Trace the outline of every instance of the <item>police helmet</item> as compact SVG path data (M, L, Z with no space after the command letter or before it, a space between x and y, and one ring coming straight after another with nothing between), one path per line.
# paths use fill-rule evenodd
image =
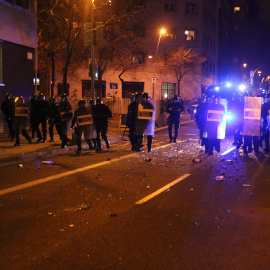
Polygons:
M132 102L135 101L136 97L135 94L132 94L130 98Z
M135 95L135 99L140 98L141 98L142 94L143 93L137 92Z
M96 102L96 104L102 104L103 102L101 98L99 97L97 97Z
M85 100L84 99L80 99L78 102L78 106L85 106L86 104Z
M9 93L8 92L5 96L6 99L8 100L12 98L12 95Z
M57 102L55 97L53 96L52 96L49 98L49 102L53 104L54 103L55 104Z
M22 104L25 102L24 97L22 96L20 96L15 99L15 103Z
M62 102L68 101L69 98L67 94L63 94L60 99L62 101L64 101Z
M89 105L95 105L95 100L91 98L88 102Z
M150 95L149 97L148 93L144 92L141 97L142 99L146 98L146 101L149 101L150 99Z
M45 95L42 93L40 93L38 97L38 100L45 100Z
M174 95L172 99L172 100L177 101L179 101L179 97L176 95Z
M31 100L36 100L37 98L37 94L33 93L31 96Z

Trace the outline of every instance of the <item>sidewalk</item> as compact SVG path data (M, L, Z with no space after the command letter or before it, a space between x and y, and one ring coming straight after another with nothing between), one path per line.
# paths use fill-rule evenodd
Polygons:
M54 142L36 143L37 139L34 139L31 144L20 134L21 141L20 146L14 146L15 141L9 141L8 134L4 133L0 133L0 165L11 163L24 161L34 159L40 157L44 157L57 154L65 153L77 150L77 145L71 142L65 149L61 149L61 141L58 134L54 134ZM115 143L121 140L123 133L117 128L109 126L108 133L108 138L111 143ZM68 130L68 138L72 139L72 134L75 130ZM88 146L83 139L82 144L83 149L88 149ZM49 141L49 134L47 134L47 138ZM104 141L101 139L103 146ZM30 132L27 133L31 136Z
M52 143L48 142L44 143L36 143L37 139L33 140L32 144L29 144L21 134L21 146L14 146L15 141L9 141L8 134L4 133L0 133L0 165L8 164L9 163L20 162L37 158L39 157L43 157L75 151L77 150L77 145L73 143L68 144L68 146L64 149L61 148L61 142L58 134L56 133L54 136L54 142ZM121 141L123 133L123 130L120 132L119 128L109 124L108 133L108 138L111 144ZM181 121L190 120L190 114L183 114ZM72 134L75 130L68 130L68 138L72 139ZM84 140L82 144L83 149L88 149L88 146ZM125 138L128 139L127 135L126 131ZM49 141L49 134L47 134L47 138ZM101 138L102 146L104 142ZM158 129L166 128L167 127L162 127ZM31 136L30 132L27 133Z

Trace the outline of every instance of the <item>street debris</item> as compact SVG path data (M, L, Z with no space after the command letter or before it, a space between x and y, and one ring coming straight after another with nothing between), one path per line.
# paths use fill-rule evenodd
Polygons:
M23 164L19 164L18 167L18 169L22 169L23 168Z
M243 184L243 187L250 187L250 184Z
M152 159L150 158L146 158L145 161L148 162L152 162Z
M221 176L216 176L216 180L219 181L223 181L224 180L224 176L220 175Z
M74 224L71 224L67 226L71 227L70 228L74 227Z
M115 213L110 213L110 217L117 217L117 214Z
M200 163L201 161L201 159L197 158L195 159L193 159L192 162L195 163Z
M233 164L233 161L231 160L227 160L226 163L229 164Z
M47 212L47 216L52 216L54 214L51 212Z
M41 162L43 163L41 164L53 164L53 161L51 160L46 160Z

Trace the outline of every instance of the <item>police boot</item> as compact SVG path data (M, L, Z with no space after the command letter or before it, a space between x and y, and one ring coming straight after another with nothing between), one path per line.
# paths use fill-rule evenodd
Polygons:
M137 138L137 142L136 151L138 152L143 151L142 147L143 149L143 135L138 135Z
M33 143L32 142L32 141L26 130L22 130L22 135L26 138L24 139L28 140L29 144Z
M16 131L15 134L15 138L16 142L15 142L14 146L20 146L20 133Z
M67 135L63 135L62 137L62 141L61 148L66 148L67 144Z
M111 148L110 147L110 144L107 138L105 141L107 149Z
M152 146L153 136L148 135L147 138L147 139L148 152L151 152L152 150Z
M96 152L100 152L102 150L101 143L99 135L96 140L97 144L97 147Z
M93 150L93 147L90 139L87 139L86 141L89 147L89 150Z
M93 143L93 149L96 149L97 145L96 139L91 139L91 140Z

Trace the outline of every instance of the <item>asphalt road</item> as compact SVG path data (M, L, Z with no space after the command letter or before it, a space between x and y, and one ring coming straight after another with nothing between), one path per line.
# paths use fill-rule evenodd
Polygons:
M125 141L112 145L110 149L101 153L86 151L80 156L70 153L50 157L52 164L44 164L45 159L38 159L22 163L23 167L18 164L11 164L1 168L0 193L0 269L10 270L23 269L115 269L147 270L230 269L261 270L270 269L270 222L269 193L270 189L269 156L242 155L232 148L232 140L229 138L222 141L221 153L213 156L205 155L199 144L196 126L193 121L181 126L178 144L168 144L167 129L162 129L156 132L152 153L135 153L130 150L129 142ZM193 158L201 158L202 163L192 163Z

